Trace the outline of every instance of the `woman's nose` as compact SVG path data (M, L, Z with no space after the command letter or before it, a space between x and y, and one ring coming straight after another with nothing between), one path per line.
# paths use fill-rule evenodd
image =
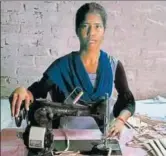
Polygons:
M88 31L88 35L91 36L93 36L96 32L95 33L95 28L94 27L90 27Z

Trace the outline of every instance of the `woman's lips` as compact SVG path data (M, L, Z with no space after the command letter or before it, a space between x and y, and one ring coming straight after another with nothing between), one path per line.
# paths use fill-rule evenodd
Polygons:
M89 40L89 43L95 43L97 41L95 40Z

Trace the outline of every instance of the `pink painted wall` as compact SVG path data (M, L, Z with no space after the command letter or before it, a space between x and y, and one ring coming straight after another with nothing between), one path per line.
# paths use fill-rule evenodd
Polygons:
M8 97L15 88L21 85L28 87L31 83L40 79L45 69L51 64L53 60L74 50L78 50L79 46L79 43L75 33L74 21L76 10L87 1L82 2L68 1L59 2L55 1L50 2L38 1L16 1L11 2L1 2L1 83L1 97ZM142 99L154 97L158 95L166 96L166 15L166 2L162 1L118 1L100 1L108 13L108 25L104 42L102 48L122 61L125 68L128 79L129 85L136 99Z

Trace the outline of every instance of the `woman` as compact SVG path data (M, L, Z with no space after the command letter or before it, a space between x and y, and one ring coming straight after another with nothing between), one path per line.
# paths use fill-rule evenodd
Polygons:
M79 39L80 43L80 48L78 52L72 52L54 61L48 69L44 72L43 77L39 82L35 82L27 89L23 87L20 87L15 90L11 96L12 112L13 117L18 115L22 101L25 100L26 109L28 109L30 104L37 98L46 98L48 92L52 91L52 101L63 102L68 95L72 92L75 87L81 87L84 93L80 100L86 101L86 104L97 101L107 93L111 99L112 92L114 85L118 93L118 98L115 104L113 109L113 113L116 118L110 129L108 136L112 137L120 134L123 128L125 123L130 116L132 116L135 110L135 101L133 96L128 86L124 69L122 63L119 61L115 61L116 67L114 72L113 67L113 59L110 58L107 53L100 49L101 45L103 41L106 27L107 17L106 13L103 7L98 4L93 2L94 3L87 3L80 7L77 12L76 17L76 33Z

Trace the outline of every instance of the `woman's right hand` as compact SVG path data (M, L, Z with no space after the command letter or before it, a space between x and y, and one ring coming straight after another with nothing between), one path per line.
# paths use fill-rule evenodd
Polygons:
M32 93L25 88L23 87L18 87L20 88L15 89L13 93L11 95L9 99L11 106L11 112L13 117L18 117L21 106L23 102L24 100L25 102L25 109L28 110L29 110L29 106L32 101L33 103L33 97Z

